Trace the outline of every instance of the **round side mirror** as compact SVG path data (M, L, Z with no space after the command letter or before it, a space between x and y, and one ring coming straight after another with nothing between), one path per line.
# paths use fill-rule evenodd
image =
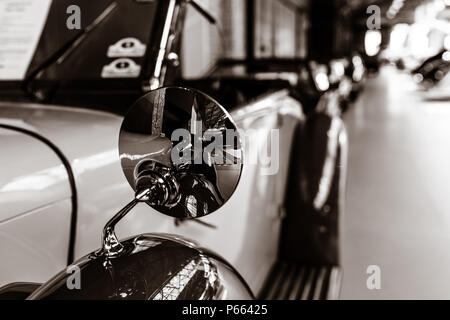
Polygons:
M71 290L67 285L70 274L64 270L36 290L28 299L123 299L162 300L185 299L191 300L252 299L253 295L244 280L232 266L215 254L176 236L146 234L119 241L114 232L115 225L140 202L145 202L163 214L178 218L192 218L204 216L220 208L231 196L239 181L242 169L242 156L240 140L236 127L227 112L214 100L198 91L180 88L162 88L149 93L135 103L125 118L120 132L119 147L122 168L129 183L136 193L134 199L116 214L104 227L101 249L86 256L71 265L82 271L81 284L82 290Z
M145 202L159 212L180 219L203 217L219 209L232 195L238 184L242 170L242 152L239 134L235 124L226 110L212 98L196 90L176 87L156 89L142 97L131 107L122 124L119 140L119 149L122 168L130 185L138 195L147 190Z

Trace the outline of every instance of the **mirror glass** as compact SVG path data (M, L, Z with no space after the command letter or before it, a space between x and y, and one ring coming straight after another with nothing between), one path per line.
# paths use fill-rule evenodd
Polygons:
M235 124L226 110L210 97L196 90L176 87L169 87L155 90L140 98L131 108L125 117L121 128L119 140L119 149L122 168L129 183L137 194L148 189L150 196L146 201L151 207L164 214L181 219L197 218L210 214L224 205L236 189L242 172L243 156L239 134Z

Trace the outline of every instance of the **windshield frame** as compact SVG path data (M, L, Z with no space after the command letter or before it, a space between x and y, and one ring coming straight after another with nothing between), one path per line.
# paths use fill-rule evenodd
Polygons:
M174 49L177 50L179 34L182 28L186 2L185 0L171 0L167 1L155 0L156 12L151 22L150 31L150 35L146 44L147 48L143 58L141 72L137 78L114 78L108 79L104 78L92 79L46 79L45 75L33 80L33 87L42 90L46 94L52 95L56 92L68 90L80 93L89 93L89 91L114 91L118 94L122 92L141 94L157 87L163 86L166 82L166 76L168 73L168 64L166 60L167 53ZM52 102L52 97L43 99L38 95L27 95L24 91L24 80L0 80L0 100L24 101L29 100L41 102ZM28 67L27 75L33 72L31 69L35 58L34 56Z

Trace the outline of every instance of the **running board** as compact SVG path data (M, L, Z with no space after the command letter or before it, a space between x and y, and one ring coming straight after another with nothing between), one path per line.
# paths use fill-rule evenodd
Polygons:
M277 262L272 269L271 273L267 279L259 299L264 300L337 300L339 296L342 276L342 271L340 267L336 266L302 266L295 263L281 262Z

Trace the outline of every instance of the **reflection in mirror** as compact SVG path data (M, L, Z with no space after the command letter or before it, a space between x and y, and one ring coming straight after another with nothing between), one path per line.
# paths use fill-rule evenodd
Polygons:
M172 87L155 90L145 95L134 104L124 119L119 138L119 149L122 168L129 183L137 194L148 189L150 195L146 203L163 214L182 219L202 217L216 211L230 198L238 184L242 169L242 153L239 134L235 125L226 110L210 97L196 90Z

